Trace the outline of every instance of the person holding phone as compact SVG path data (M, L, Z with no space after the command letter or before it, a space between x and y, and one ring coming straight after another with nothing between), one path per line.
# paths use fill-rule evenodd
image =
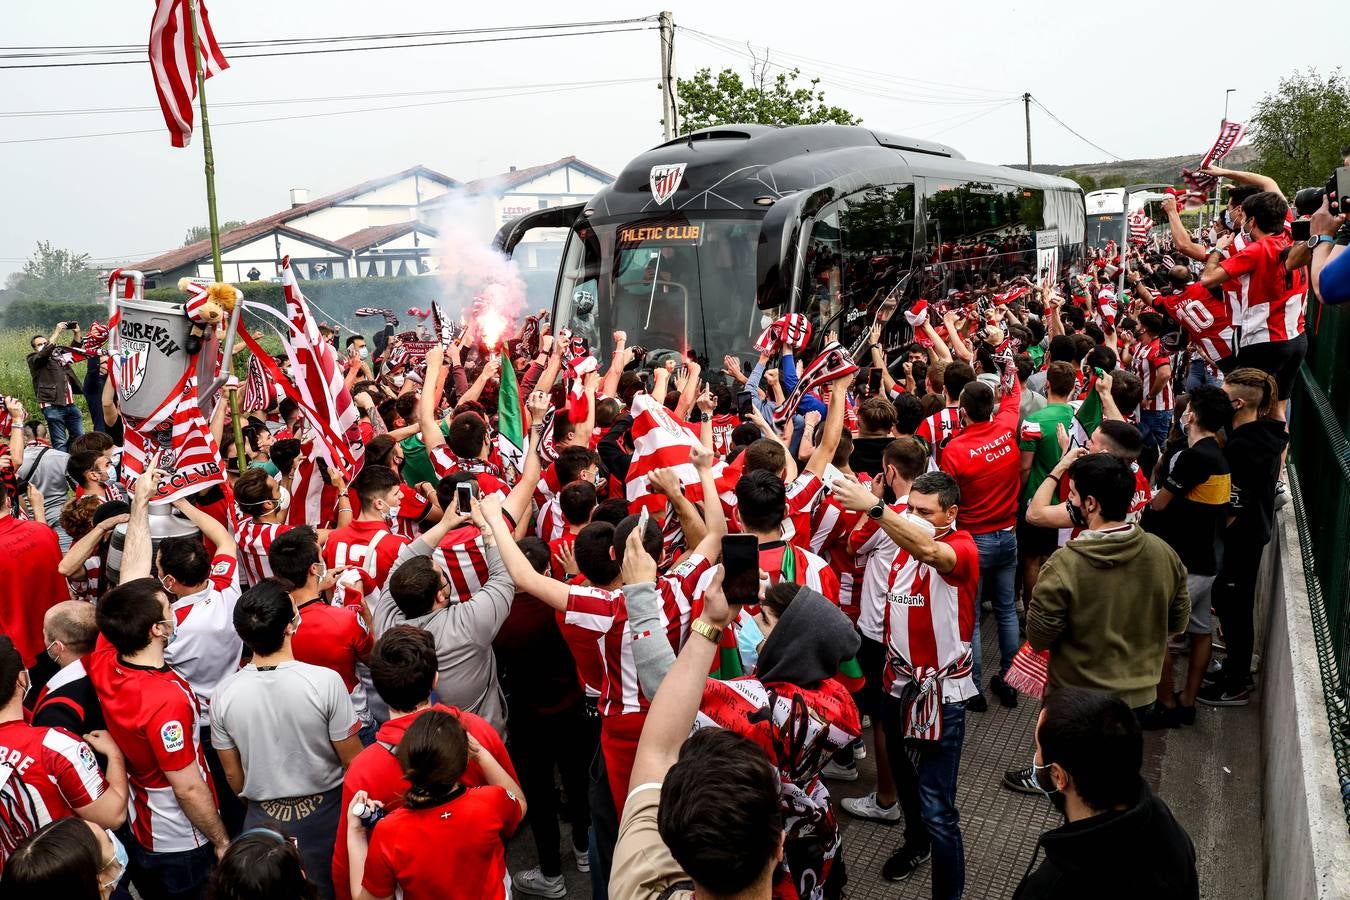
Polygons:
M70 370L74 360L70 350L80 342L80 328L77 322L59 322L49 337L34 335L30 340L31 353L26 358L36 399L50 428L52 448L65 452L70 441L84 433L83 418L74 401L75 395L83 393L83 385ZM58 345L57 341L66 330L72 332L69 345Z

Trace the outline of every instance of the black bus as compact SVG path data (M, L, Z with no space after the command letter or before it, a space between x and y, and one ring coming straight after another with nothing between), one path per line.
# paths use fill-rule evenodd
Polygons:
M541 227L570 228L554 296L554 321L585 337L602 358L611 352L612 332L621 330L649 351L691 352L718 367L724 354L748 355L764 324L787 312L803 312L812 320L814 346L833 327L847 348L861 343L882 300L894 295L903 310L922 296L934 302L956 292L995 286L1017 276L1064 275L1082 260L1086 213L1081 188L1070 180L968 161L950 146L853 127L727 125L693 132L641 154L587 203L541 210L511 221L498 232L496 245L508 255L528 230ZM911 339L905 316L893 315L884 333L884 344L894 349Z

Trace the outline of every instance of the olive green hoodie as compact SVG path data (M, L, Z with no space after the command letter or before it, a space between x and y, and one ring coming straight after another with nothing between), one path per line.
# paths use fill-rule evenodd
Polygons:
M1027 637L1034 650L1049 649L1048 690L1070 686L1110 691L1135 709L1154 699L1169 635L1184 631L1191 611L1185 569L1177 555L1165 542L1135 526L1116 532L1086 532L1050 556L1041 571L1027 613Z

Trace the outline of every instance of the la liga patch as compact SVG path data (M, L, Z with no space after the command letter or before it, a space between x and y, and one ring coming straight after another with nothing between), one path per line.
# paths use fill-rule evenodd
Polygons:
M179 721L174 720L165 723L161 728L160 737L165 750L170 753L182 750L185 745L185 734L183 726Z

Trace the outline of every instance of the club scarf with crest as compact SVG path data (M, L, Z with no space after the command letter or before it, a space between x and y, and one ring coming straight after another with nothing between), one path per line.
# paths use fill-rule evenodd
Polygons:
M634 450L626 484L626 495L633 513L645 506L655 515L665 509L666 497L653 491L646 476L658 468L673 468L687 497L694 502L700 502L703 498L698 470L691 461L691 452L700 442L692 428L678 421L648 394L639 394L634 397L631 408L633 423L630 432ZM713 470L715 480L725 468L725 463L717 463Z
M792 417L806 394L838 379L850 376L858 371L858 366L849 353L837 341L824 346L819 356L806 368L800 377L797 385L787 399L774 410L775 423L780 427Z
M168 503L226 481L219 448L200 409L194 363L184 373L178 383L155 411L142 420L123 414L124 434L122 473L128 487L133 487L136 480L158 456L158 466L165 474L151 502L157 504ZM111 368L110 377L116 378Z
M1241 123L1224 120L1221 124L1220 134L1195 171L1183 168L1182 177L1194 190L1208 197L1217 186L1219 179L1211 175L1203 174L1199 171L1219 163L1239 144L1245 133L1245 126Z

